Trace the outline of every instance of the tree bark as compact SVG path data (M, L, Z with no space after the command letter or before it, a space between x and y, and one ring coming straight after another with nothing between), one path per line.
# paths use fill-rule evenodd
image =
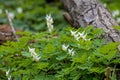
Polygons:
M106 42L110 41L115 42L119 42L120 40L120 33L112 27L114 26L118 26L117 22L115 21L113 17L109 11L104 5L99 2L99 0L61 0L61 1L65 8L68 12L68 14L64 14L64 16L67 20L73 27L77 28L81 26L81 27L85 27L89 25L92 25L97 28L103 28L103 29L105 33L104 38L105 36Z

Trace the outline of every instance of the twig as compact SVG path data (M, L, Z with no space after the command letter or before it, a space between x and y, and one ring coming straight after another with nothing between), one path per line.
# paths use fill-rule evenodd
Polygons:
M11 18L10 18L8 10L6 10L6 14L11 28L14 36L15 37L17 42L19 42L18 35L17 37L16 32L13 26Z

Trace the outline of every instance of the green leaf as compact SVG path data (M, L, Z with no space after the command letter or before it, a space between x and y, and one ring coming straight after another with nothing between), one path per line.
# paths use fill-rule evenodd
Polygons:
M118 51L117 48L119 44L120 43L107 43L109 44L105 45L99 49L100 54L104 55L102 56L109 60L113 58L117 55Z
M43 53L47 54L51 54L55 51L55 47L51 44L50 43L46 45L43 51Z
M105 68L101 66L99 67L95 67L89 68L89 72L92 73L103 73L105 70Z
M72 58L74 59L72 60L76 63L85 63L87 59L87 55L85 54L84 54L79 57Z
M39 68L41 70L49 66L47 65L50 63L38 62L40 63L35 63L34 62L33 67L38 70Z

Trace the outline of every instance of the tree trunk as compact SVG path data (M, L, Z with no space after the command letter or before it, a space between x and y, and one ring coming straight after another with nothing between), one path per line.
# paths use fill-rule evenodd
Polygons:
M99 28L103 28L104 32L105 30L105 34L104 36L106 40L106 42L111 41L116 42L120 41L120 34L117 30L113 29L113 26L118 26L117 22L116 22L111 14L106 7L97 0L61 0L61 1L65 8L68 12L68 14L64 14L64 16L67 20L73 27L77 28L81 26L81 27L85 27L89 25L93 25L95 27Z

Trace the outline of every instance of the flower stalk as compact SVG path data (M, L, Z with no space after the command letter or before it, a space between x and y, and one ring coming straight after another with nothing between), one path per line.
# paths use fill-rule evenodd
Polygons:
M28 47L29 51L30 52L32 57L33 57L33 60L38 61L39 61L41 57L38 56L40 55L37 55L36 51L35 53L35 48L32 48Z
M46 14L46 19L48 30L51 34L53 30L53 17L52 19L51 14L47 15Z

